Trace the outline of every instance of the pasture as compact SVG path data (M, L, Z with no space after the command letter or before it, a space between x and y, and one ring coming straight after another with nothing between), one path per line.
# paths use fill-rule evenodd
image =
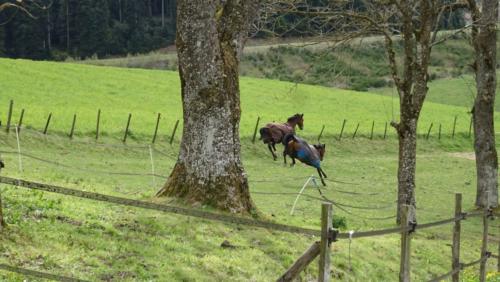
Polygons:
M20 143L22 152L39 159L22 157L23 170L19 171L16 134L0 131L0 150L7 166L2 175L141 200L182 205L169 199L157 199L152 197L165 180L160 177L120 175L112 173L127 172L146 174L151 172L149 144L158 112L162 112L161 137L152 152L156 174L167 176L177 157L178 139L170 146L166 141L175 121L181 117L178 75L173 72L113 68L0 59L0 70L5 74L0 97L2 125L10 100L15 99L15 123L21 108L26 109L25 130L21 131ZM274 281L316 238L281 233L89 201L0 185L9 228L0 238L0 262L90 280L120 281L167 280ZM323 123L326 127L323 137L327 152L322 166L329 177L328 186L322 189L327 198L344 205L333 209L337 219L345 222L344 230L368 230L394 226L394 218L380 219L394 215L396 194L397 141L391 128L387 140L382 140L383 124L397 114L397 100L380 95L242 77L242 120L241 124L242 156L249 180L251 193L261 218L275 222L310 228L319 228L320 202L318 190L310 187L299 201L294 216L289 215L297 191L315 170L299 164L293 168L283 166L281 158L274 162L264 144L250 142L257 115L264 121L282 120L296 112L304 112L305 128L301 135L312 140L317 136ZM423 110L420 131L424 135L429 124L442 122L446 135L439 141L434 133L429 140L419 139L417 171L417 210L419 221L423 223L453 216L454 192L464 193L464 210L471 210L475 193L475 162L462 156L472 151L472 140L467 137L469 118L466 107L427 103ZM351 241L343 240L333 244L332 268L336 277L343 281L393 281L399 270L399 237L392 235ZM417 232L413 241L412 274L415 281L424 281L450 269L451 225ZM471 218L463 223L462 257L465 262L480 256L481 218ZM355 123L360 122L359 138L336 140L343 119L348 119L346 132L352 134ZM132 138L124 145L120 141L129 111L132 115ZM102 110L101 139L97 142L93 139L97 107ZM77 135L73 141L66 136L74 113L78 114ZM0 279L23 282L23 277L0 270ZM40 133L50 111L54 116L47 136ZM317 264L313 263L303 275L304 280L315 278ZM449 135L454 116L458 116L457 135L453 140ZM367 138L373 119L377 136L372 141ZM473 282L476 271L472 268L464 274L465 279ZM220 248L223 240L227 240L236 248ZM495 262L490 260L489 271L493 271ZM498 234L497 228L492 228L491 233Z

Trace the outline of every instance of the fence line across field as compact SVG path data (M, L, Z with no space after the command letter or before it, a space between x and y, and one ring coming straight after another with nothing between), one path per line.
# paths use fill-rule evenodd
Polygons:
M0 176L0 183L1 183L65 195L111 203L148 209L224 222L259 227L272 230L292 233L311 236L320 236L322 240L318 243L313 244L311 252L305 252L309 255L320 256L320 261L324 262L320 267L325 273L329 273L329 261L330 251L328 245L339 239L348 239L365 238L400 233L404 239L413 231L445 225L452 223L457 223L469 217L483 216L484 220L484 225L488 223L487 217L493 216L492 212L488 212L475 211L462 213L458 213L455 217L417 225L412 224L408 222L398 227L378 230L364 231L357 232L351 231L346 233L331 229L331 203L323 203L322 222L324 223L321 230L312 229L286 225L225 215L179 207L157 204L124 198L83 191L57 186L33 182L24 180ZM466 264L460 264L460 269L484 262L492 255L488 252L482 252L486 254L477 261ZM450 276L457 273L457 269L455 268L449 272L437 278ZM409 249L402 248L402 258L405 251L405 256L409 256ZM404 213L405 223L407 216L409 206L405 206L406 210ZM402 269L408 266L406 260L402 260ZM300 257L298 261L304 261ZM302 263L300 267L306 267ZM297 269L293 269L295 274ZM326 212L329 208L330 212ZM328 265L324 264L328 261ZM297 265L295 263L292 268ZM282 277L290 277L286 275ZM485 230L487 233L487 226ZM318 247L320 250L316 251Z

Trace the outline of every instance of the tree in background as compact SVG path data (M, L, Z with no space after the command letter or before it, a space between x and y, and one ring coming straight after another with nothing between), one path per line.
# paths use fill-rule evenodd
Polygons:
M465 7L464 3L441 0L396 0L382 1L372 0L348 2L342 1L329 1L320 5L311 5L310 1L279 1L276 9L281 10L288 14L292 13L310 17L313 23L324 23L320 26L329 26L332 32L328 33L335 42L345 42L355 38L378 35L384 40L388 64L394 84L399 96L400 106L399 121L392 121L391 125L396 129L399 141L398 188L398 195L397 222L400 223L400 216L403 205L416 206L415 189L417 134L418 121L423 104L427 94L429 77L428 70L433 46L447 38L436 36L446 14ZM402 45L402 53L399 58L396 54L395 44ZM416 213L411 213L411 221L416 221Z
M239 124L241 112L238 70L240 59L249 28L258 11L260 1L250 0L205 1L197 0L179 0L178 5L176 46L178 54L183 106L184 125L178 160L167 182L157 195L182 198L192 203L207 204L220 209L237 213L250 213L253 208L247 180L240 156Z
M494 114L494 106L496 91L496 70L497 66L496 53L497 29L498 13L499 5L498 0L482 0L480 3L481 7L478 7L475 0L468 0L469 7L472 17L472 27L471 36L472 42L475 52L475 60L473 64L473 68L475 72L475 76L477 92L472 113L473 117L475 140L474 145L476 160L477 181L476 206L488 208L498 206L498 160L495 141Z

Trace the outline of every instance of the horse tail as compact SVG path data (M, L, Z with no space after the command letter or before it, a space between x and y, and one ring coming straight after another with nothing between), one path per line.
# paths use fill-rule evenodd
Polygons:
M263 141L265 144L273 142L272 141L272 134L269 128L265 127L259 129L260 136L260 140L264 140Z
M283 145L286 147L288 143L292 140L296 140L295 135L293 133L289 133L285 135L282 141Z

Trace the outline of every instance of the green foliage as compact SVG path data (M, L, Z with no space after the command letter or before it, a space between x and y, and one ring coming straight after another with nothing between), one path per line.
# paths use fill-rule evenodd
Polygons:
M334 215L332 219L332 226L333 228L345 230L347 227L347 220L344 216L340 216Z

